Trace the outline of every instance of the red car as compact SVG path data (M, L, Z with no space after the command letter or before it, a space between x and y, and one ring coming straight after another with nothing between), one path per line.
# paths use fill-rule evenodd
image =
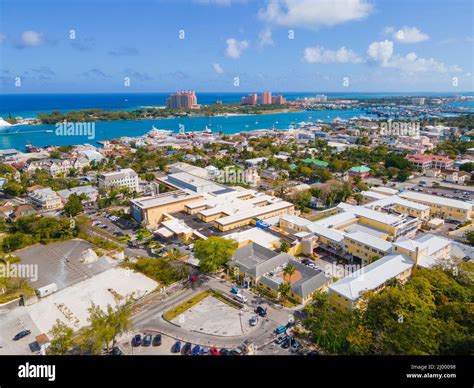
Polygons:
M220 351L214 346L212 346L209 351L210 353L210 355L220 355Z

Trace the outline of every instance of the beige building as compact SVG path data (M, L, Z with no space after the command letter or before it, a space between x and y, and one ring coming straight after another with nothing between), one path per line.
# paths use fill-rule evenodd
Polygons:
M190 190L176 190L178 191L169 192L147 197L143 197L131 200L131 214L137 222L146 224L147 226L154 227L161 223L164 213L173 213L185 210L185 206L190 203L201 200L202 196Z
M416 202L430 207L430 213L431 217L439 217L448 220L455 220L463 222L471 220L472 216L472 205L468 203L458 200L410 191L406 191L400 194L400 197L407 199L410 201Z

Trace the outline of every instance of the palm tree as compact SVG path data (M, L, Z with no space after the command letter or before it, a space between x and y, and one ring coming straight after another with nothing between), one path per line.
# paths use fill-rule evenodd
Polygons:
M290 281L292 276L295 272L296 270L295 266L291 264L287 264L284 269L283 272L285 279L288 275L288 282Z
M284 299L286 298L291 290L291 284L288 282L284 282L279 285L278 290L279 293L281 298Z

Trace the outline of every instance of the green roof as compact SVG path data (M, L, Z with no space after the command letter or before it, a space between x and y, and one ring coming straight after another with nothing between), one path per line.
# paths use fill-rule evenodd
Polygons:
M297 165L293 163L289 164L288 166L291 170L295 170L297 167Z
M355 166L350 169L350 171L360 173L369 172L371 169L365 166Z
M307 158L302 161L305 163L312 163L320 167L328 167L329 165L330 164L324 161L319 160L310 158Z

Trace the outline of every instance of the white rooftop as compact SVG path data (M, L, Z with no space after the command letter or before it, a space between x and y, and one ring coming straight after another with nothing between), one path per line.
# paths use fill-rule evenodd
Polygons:
M402 197L406 199L416 200L429 203L456 208L467 210L472 210L472 205L465 202L459 200L442 197L410 191L403 191L405 192L398 194Z
M247 241L252 241L256 243L269 249L273 249L273 243L280 239L274 235L270 233L266 232L260 228L256 227L240 232L237 232L222 236L225 238L232 239L239 243Z
M372 290L380 286L390 279L413 267L414 262L405 255L397 254L392 254L384 257L341 279L329 286L329 289L338 293L349 300L356 301L365 291Z

